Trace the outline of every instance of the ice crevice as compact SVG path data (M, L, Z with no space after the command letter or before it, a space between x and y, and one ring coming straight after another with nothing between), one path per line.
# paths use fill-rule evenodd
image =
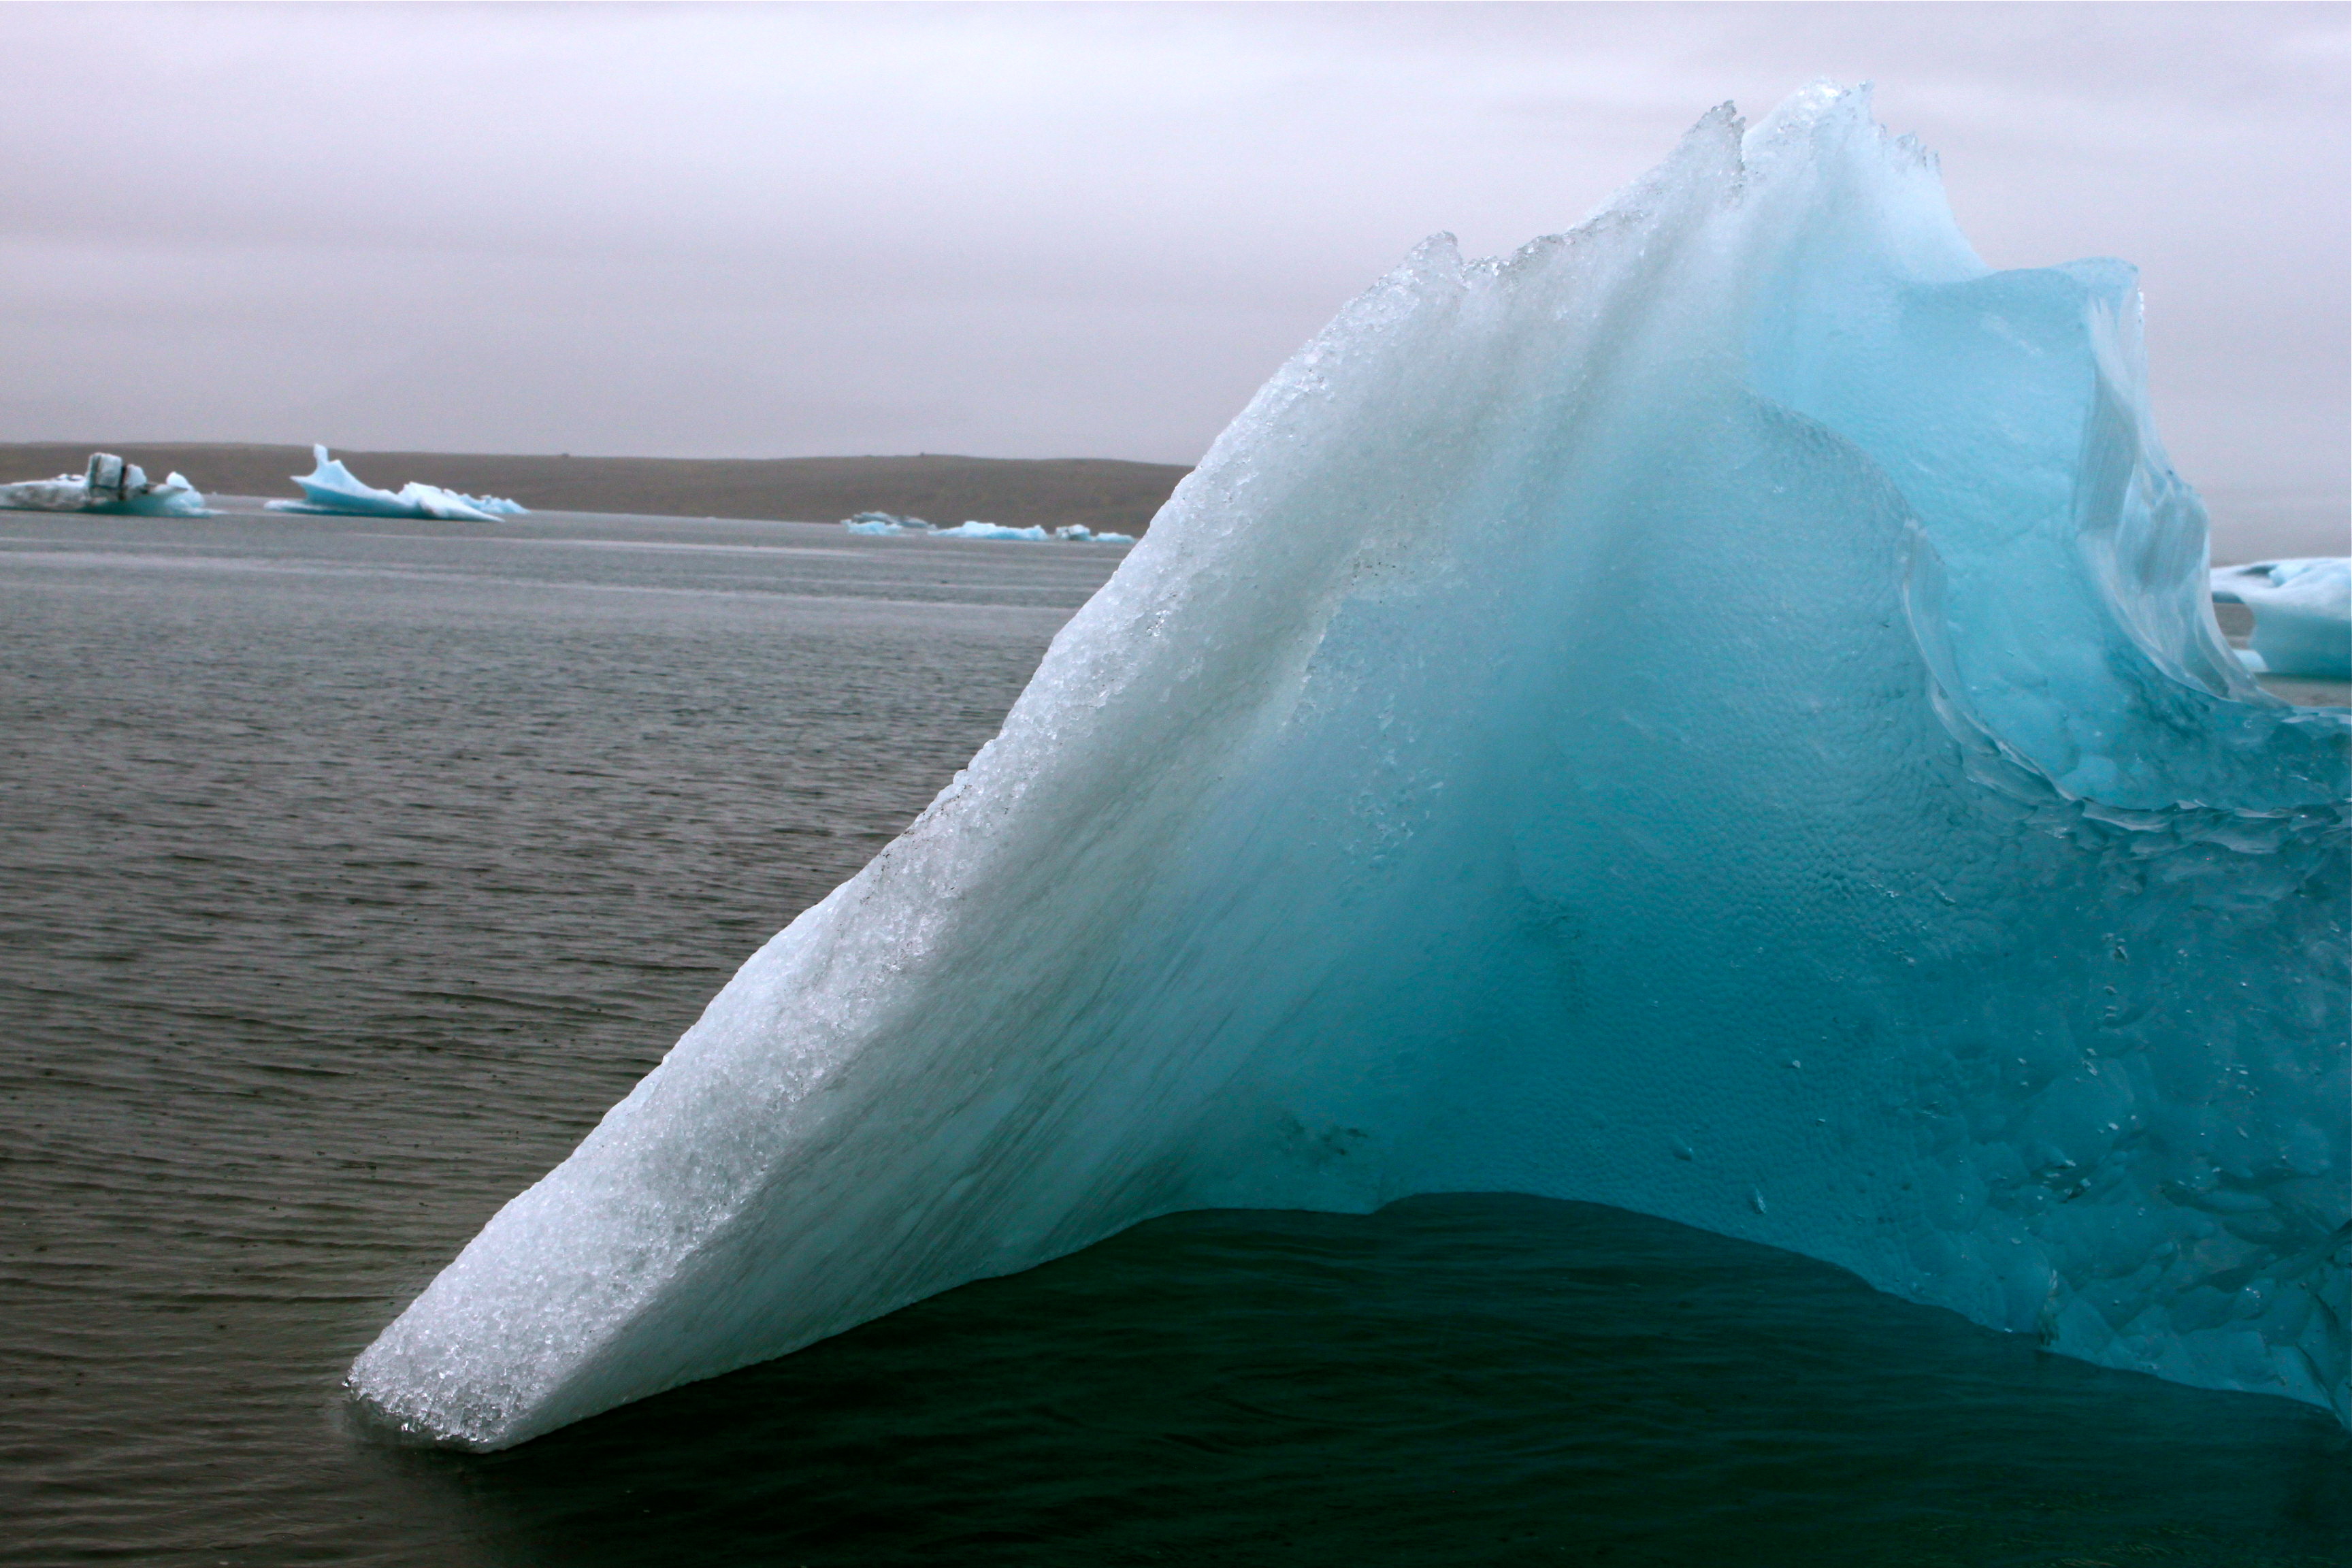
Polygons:
M1052 647L1002 730L897 842L754 954L667 1056L552 1173L508 1205L353 1365L354 1394L387 1421L450 1444L499 1448L658 1390L775 1356L958 1283L1026 1268L1168 1211L1218 1205L1366 1210L1419 1192L1512 1191L1612 1204L1829 1258L1879 1286L2106 1365L2309 1401L2348 1415L2347 737L2352 713L2288 707L2259 689L2213 624L2203 509L2167 460L2147 413L2134 273L2117 261L1993 272L1956 229L1930 156L1873 122L1865 94L1821 85L1747 129L1727 106L1705 117L1663 164L1577 229L1481 263L1434 239L1350 305L1263 388Z

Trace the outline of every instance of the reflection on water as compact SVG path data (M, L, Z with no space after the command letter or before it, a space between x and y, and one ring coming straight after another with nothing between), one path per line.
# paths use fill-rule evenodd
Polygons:
M323 519L0 521L0 1563L2339 1563L2352 1521L2352 1447L2319 1411L2095 1370L1874 1293L1822 1265L1612 1211L1504 1197L1421 1199L1374 1215L1173 1215L1039 1271L965 1288L790 1358L611 1414L511 1453L478 1458L383 1447L348 1430L334 1389L347 1362L503 1200L548 1167L676 1037L751 948L871 855L991 732L1056 626L1116 563L1112 550L847 539L835 528L541 517L496 531Z

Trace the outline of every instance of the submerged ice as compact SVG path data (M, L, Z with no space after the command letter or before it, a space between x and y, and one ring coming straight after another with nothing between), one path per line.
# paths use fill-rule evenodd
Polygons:
M2218 601L2242 603L2255 616L2249 666L2279 676L2341 681L2352 680L2352 559L2337 557L2290 559L2215 569L2211 575L2212 596Z
M1725 108L1588 223L1499 260L1465 261L1442 236L1349 307L1261 391L1052 648L1001 731L898 841L752 957L660 1065L548 1176L508 1205L354 1364L357 1395L407 1429L496 1448L664 1388L774 1356L962 1281L1027 1268L1163 1212L1216 1205L1365 1210L1418 1192L1512 1191L1602 1202L1792 1248L2092 1362L2347 1408L2347 732L2352 714L2286 707L2257 689L2212 622L2203 510L2168 464L2147 414L2134 273L2114 261L1992 272L1957 232L1928 155L1878 131L1861 95L1817 88L1748 131Z
M326 446L313 444L314 469L310 475L292 477L305 493L301 500L271 500L268 509L278 511L489 522L527 510L520 503L499 498L472 496L411 480L395 493L371 487L357 479L341 461L331 458Z
M0 509L164 517L201 517L208 515L205 500L182 474L173 471L161 483L149 480L140 465L130 464L117 455L92 453L82 475L64 474L53 479L0 484Z

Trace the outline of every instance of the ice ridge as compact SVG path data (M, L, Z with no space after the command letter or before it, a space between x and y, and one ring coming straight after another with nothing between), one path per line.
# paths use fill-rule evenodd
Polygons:
M895 844L754 954L667 1056L557 1169L509 1204L357 1361L351 1387L381 1417L445 1442L495 1449L667 1387L772 1357L965 1280L1022 1269L1165 1212L1217 1205L1363 1211L1419 1192L1512 1191L1608 1203L1798 1250L2074 1356L2213 1387L2265 1391L2349 1412L2347 712L2290 708L2259 690L2213 624L2203 509L2167 461L2147 414L2134 273L2116 261L1993 272L1957 231L1930 157L1873 122L1864 93L1819 85L1748 130L1727 105L1589 222L1496 260L1466 261L1440 236L1350 305L1260 391L1053 647L998 734Z
M520 504L502 498L472 496L411 480L394 493L359 481L341 461L331 458L326 446L313 444L314 469L310 474L292 477L304 492L302 500L269 500L268 510L289 512L489 522L527 511Z

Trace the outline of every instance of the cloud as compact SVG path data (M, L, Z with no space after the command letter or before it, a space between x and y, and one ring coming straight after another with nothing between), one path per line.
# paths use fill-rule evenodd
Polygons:
M746 456L889 449L1192 459L1288 351L1429 231L1454 229L1473 252L1496 252L1572 224L1727 97L1753 114L1815 76L1875 79L1883 117L1938 149L1963 224L1997 265L2120 253L2144 267L2158 405L2184 470L2207 484L2333 493L2347 488L2347 98L2342 13L2313 5L1462 5L1424 6L5 7L0 18L11 74L0 132L17 150L0 230L0 346L16 370L0 411L20 438L332 439L359 446Z

